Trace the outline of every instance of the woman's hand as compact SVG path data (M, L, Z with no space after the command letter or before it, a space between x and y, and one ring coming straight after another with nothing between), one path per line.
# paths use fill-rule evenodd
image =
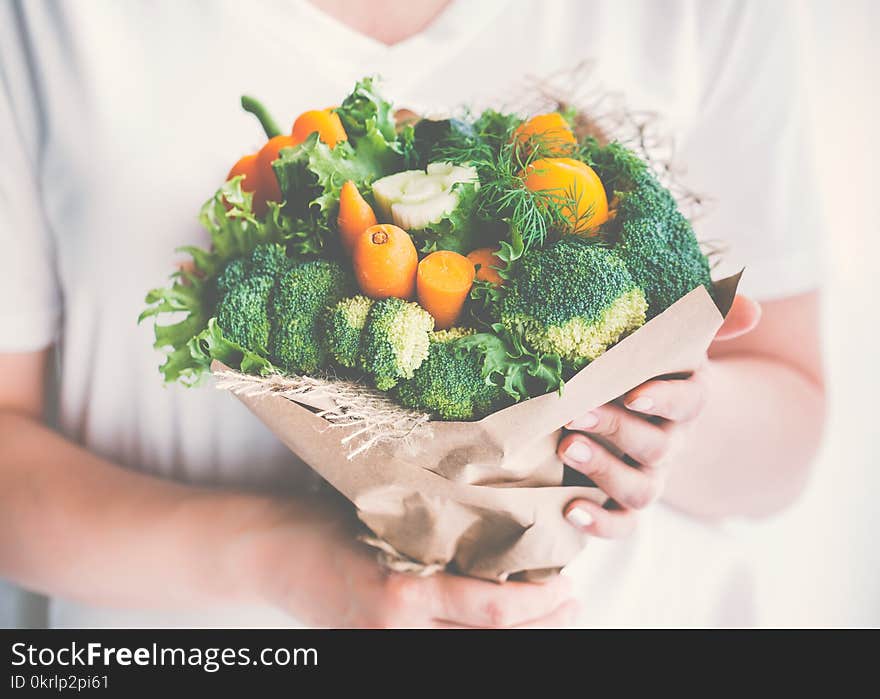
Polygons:
M559 442L558 455L564 463L586 475L618 505L620 509L607 509L589 501L575 500L566 507L566 517L575 526L597 536L615 538L628 534L635 525L635 514L656 500L662 494L668 467L675 462L679 446L685 441L690 423L699 415L705 400L708 367L704 366L685 379L655 380L644 383L617 401L604 405L573 420L566 427L567 432Z
M570 624L577 611L568 580L558 576L545 583L494 583L442 573L425 577L389 572L377 563L375 552L355 540L356 525L347 508L329 500L312 505L299 502L286 514L287 505L277 502L265 523L240 538L238 568L248 573L260 598L311 625L323 627L399 628L404 627L558 627ZM312 507L311 514L303 520L303 507Z
M575 526L596 536L615 538L627 535L635 525L636 513L658 499L663 492L667 474L680 455L691 425L700 414L709 393L708 386L711 382L712 368L708 360L688 378L650 380L620 398L574 419L565 426L566 432L559 443L557 455L567 465L586 475L618 505L612 509L584 500L575 500L566 507L565 516ZM736 338L752 330L761 318L760 306L746 297L737 296L715 338L716 342Z

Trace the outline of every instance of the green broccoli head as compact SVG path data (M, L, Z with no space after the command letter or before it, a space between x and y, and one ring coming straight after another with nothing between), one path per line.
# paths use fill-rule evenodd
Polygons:
M340 301L330 309L324 326L326 347L334 360L342 366L351 369L356 367L361 353L363 330L369 312L373 304L372 300L362 295L357 295Z
M480 352L457 346L456 341L474 331L454 328L448 331L440 331L431 334L427 358L414 373L411 379L400 382L395 389L395 396L404 406L428 412L444 420L473 420L478 419L512 403L512 399L499 387L487 382L483 375L483 357Z
M277 276L287 268L289 262L283 246L271 244L256 247L250 256L231 260L217 278L216 285L218 299L215 311L217 322L226 339L263 356L267 356L271 327L268 309Z
M353 293L355 285L351 273L336 262L328 260L312 260L295 265L279 277L270 304L269 314L273 330L270 336L270 354L274 363L292 372L310 373L325 367L327 363L327 353L322 340L321 326L328 309L346 296Z
M643 288L648 302L648 318L655 317L692 290L702 285L712 294L712 287L709 262L701 250L690 223L679 211L671 194L649 173L645 173L636 179L633 189L620 195L620 204L617 217L619 224L615 251L623 260L637 284Z
M617 142L612 142L605 145L599 144L595 138L588 138L585 144L585 158L589 165L596 171L608 193L616 193L628 191L633 189L635 182L643 177L648 169L647 163L632 151Z
M508 291L502 304L502 323L514 332L521 333L527 344L537 351L558 355L567 363L577 368L593 360L624 335L641 326L645 321L646 303L644 294L634 281L621 259L608 249L576 236L566 236L543 249L530 251L524 255L508 284Z
M712 291L709 263L699 246L690 224L678 209L675 199L637 155L617 143L601 146L593 140L586 143L586 155L609 191L613 191L620 201L616 216L606 227L609 239L615 242L614 250L623 259L635 282L644 290L648 305L648 319L656 316L689 292L701 285Z
M368 313L364 330L359 364L361 369L372 376L376 387L382 390L389 390L401 379L408 379L427 357L429 337L434 325L433 317L419 305L396 298L388 298L374 302Z

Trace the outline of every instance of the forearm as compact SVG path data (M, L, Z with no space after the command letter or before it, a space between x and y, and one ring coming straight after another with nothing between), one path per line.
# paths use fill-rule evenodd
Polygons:
M754 355L731 355L710 360L706 371L707 397L704 409L694 423L672 464L664 498L666 502L691 514L704 517L719 517L731 515L759 516L775 512L792 502L801 492L820 442L824 416L824 398L822 388L807 375L778 360Z
M102 605L173 608L222 602L254 602L255 589L241 565L246 538L240 535L262 522L283 516L290 522L295 501L283 503L266 498L193 488L119 468L66 440L31 418L0 411L0 575L32 589ZM308 550L309 523L316 515L304 507L302 514L302 550Z

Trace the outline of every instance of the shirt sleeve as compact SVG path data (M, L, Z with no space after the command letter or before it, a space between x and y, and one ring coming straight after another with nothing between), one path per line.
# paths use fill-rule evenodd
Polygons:
M802 77L804 64L800 59L797 9L787 1L769 2L697 3L696 40L701 74L697 113L679 155L687 170L685 184L708 199L705 216L694 222L700 240L719 245L721 253L718 275L746 268L740 289L757 298L770 299L798 294L819 286L822 274L820 242L825 239L820 189L812 157L808 113Z
M42 209L38 167L41 150L42 133L37 86L33 76L33 63L29 56L22 9L17 2L0 3L0 149L3 165L0 169L0 352L22 352L39 350L53 343L57 335L61 305L55 270L54 249Z

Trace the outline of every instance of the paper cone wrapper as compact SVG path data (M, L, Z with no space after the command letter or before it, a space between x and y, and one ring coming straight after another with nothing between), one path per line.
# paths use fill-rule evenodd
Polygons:
M510 578L533 579L564 568L583 548L588 537L563 519L565 505L578 497L604 504L608 497L597 487L563 485L564 468L555 453L562 426L573 418L610 401L653 377L691 372L699 366L734 297L740 274L715 283L715 302L703 286L696 289L585 367L565 384L562 396L554 393L524 401L474 422L429 422L430 429L413 441L383 442L350 459L350 450L341 440L357 428L333 426L301 402L271 394L259 396L239 394L239 398L298 457L353 503L361 521L394 552L429 570L447 568L466 575L500 581Z

